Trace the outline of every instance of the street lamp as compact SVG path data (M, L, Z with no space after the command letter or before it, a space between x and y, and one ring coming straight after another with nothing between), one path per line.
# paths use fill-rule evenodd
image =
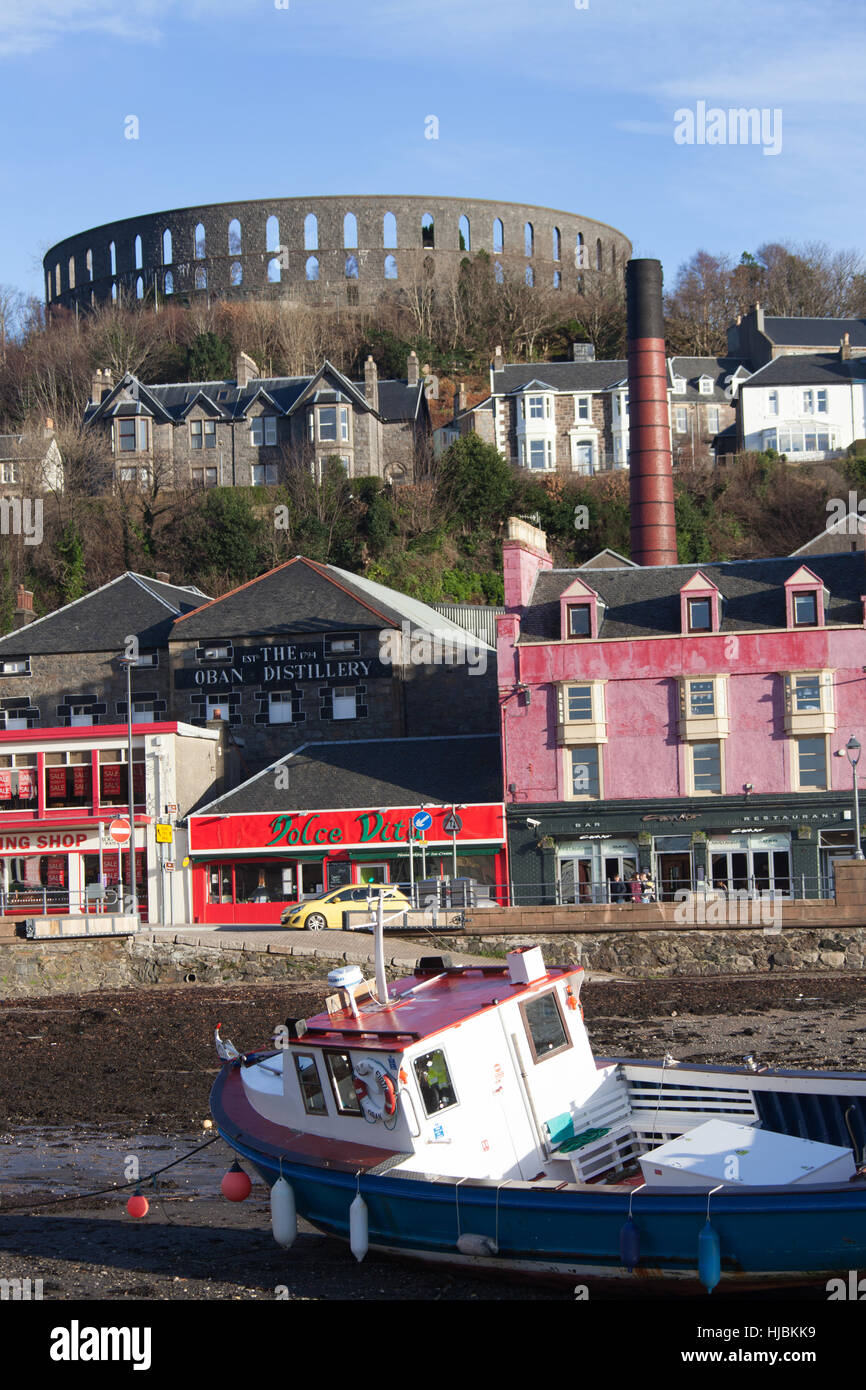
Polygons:
M864 855L861 845L860 823L859 816L859 796L857 768L861 754L861 746L858 740L852 735L845 746L845 752L852 770L854 801L855 839L855 859L863 859Z
M137 916L138 910L135 838L133 760L133 735L132 731L133 715L131 695L131 668L138 665L138 658L124 655L118 658L119 664L126 668L127 684L127 722L128 744L128 788L130 839L130 878L132 901L132 915ZM122 856L122 846L118 852Z

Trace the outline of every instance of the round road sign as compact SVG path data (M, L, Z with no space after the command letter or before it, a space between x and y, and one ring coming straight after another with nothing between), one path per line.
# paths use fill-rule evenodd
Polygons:
M109 826L109 835L114 842L120 844L125 844L129 841L131 831L128 819L117 818L112 821Z
M427 812L422 810L415 814L412 819L412 823L415 829L421 831L429 829L432 825L432 816Z

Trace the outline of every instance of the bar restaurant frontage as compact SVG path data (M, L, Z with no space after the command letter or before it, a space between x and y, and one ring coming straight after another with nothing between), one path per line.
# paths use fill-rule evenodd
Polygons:
M655 882L660 900L674 901L677 891L702 887L791 898L825 898L834 895L834 860L853 856L855 845L852 799L837 792L810 795L759 798L715 797L711 806L698 800L627 802L508 805L507 812L510 864L515 904L610 902L610 883L617 874L627 883L635 872L647 871Z
M503 885L507 882L504 805L500 802L460 805L455 814L461 826L454 835L446 829L453 808L418 801L415 805L228 814L198 814L188 817L194 922L199 923L278 923L284 906L344 886L369 883L409 883L411 878L443 878L456 877L472 877L505 900ZM412 829L412 819L424 808L433 823L422 834Z

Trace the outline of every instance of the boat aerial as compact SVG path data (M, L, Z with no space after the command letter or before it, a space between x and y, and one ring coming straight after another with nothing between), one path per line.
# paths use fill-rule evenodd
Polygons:
M866 1265L866 1074L759 1069L751 1058L741 1067L594 1058L580 1005L583 968L547 968L538 946L509 952L506 964L454 967L443 957L422 958L412 975L388 985L382 964L380 907L376 980L366 983L358 966L333 972L327 1010L313 1018L288 1021L280 1048L228 1060L212 1090L211 1109L223 1139L270 1184L274 1234L283 1246L293 1241L299 1215L320 1230L348 1240L358 1260L369 1250L450 1265L574 1280L673 1280L706 1288L816 1282Z

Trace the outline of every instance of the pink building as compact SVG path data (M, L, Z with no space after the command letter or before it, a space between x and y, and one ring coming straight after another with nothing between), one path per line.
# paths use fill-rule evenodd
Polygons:
M499 619L498 659L512 879L516 900L606 900L616 874L626 883L637 868L649 871L667 895L705 879L718 886L798 896L826 894L831 888L834 858L854 850L853 775L845 744L866 734L866 576L860 552L678 566L554 569L542 531L513 519L504 546L506 615Z

